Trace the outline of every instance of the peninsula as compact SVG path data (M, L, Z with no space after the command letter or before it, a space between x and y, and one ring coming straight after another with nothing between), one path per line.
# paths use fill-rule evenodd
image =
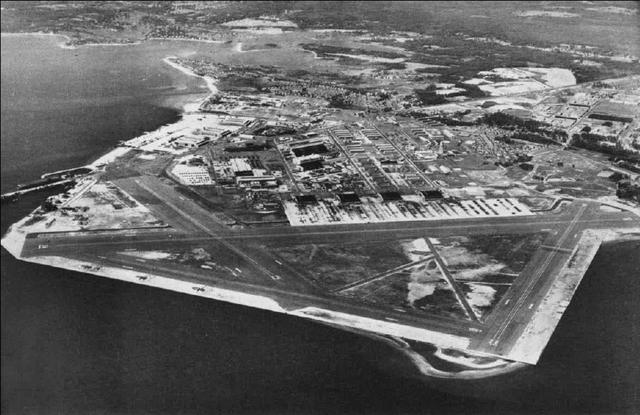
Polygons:
M63 193L50 198L26 218L11 227L1 244L18 259L284 313L390 339L411 353L411 342L433 344L439 351L422 362L437 358L453 361L464 369L458 376L492 375L521 363L535 364L602 240L640 236L638 207L621 199L559 194L539 188L556 176L570 182L574 169L598 166L561 147L520 141L508 144L489 138L487 127L448 126L434 119L421 121L392 121L351 110L330 110L314 104L315 98L269 93L250 95L217 91L215 72L171 57L166 62L192 75L202 73L213 94L188 108L179 122L121 143L116 149L88 166L71 171L74 185ZM531 169L519 165L485 168L481 153L517 158L521 148L529 149ZM484 175L493 175L492 184L482 183ZM68 181L70 176L57 171L56 176ZM551 168L542 180L534 177Z
M186 51L164 58L168 70L202 78L210 94L186 105L180 120L134 138L124 137L113 150L89 165L45 175L2 196L6 204L26 193L59 186L61 191L7 230L1 245L17 259L292 315L380 339L403 351L425 375L446 378L483 378L536 364L602 242L640 237L640 77L637 57L601 46L523 44L441 28L431 34L382 26L383 15L370 16L358 29L340 27L317 23L314 9L232 18L236 3L178 2L117 4L81 4L78 10L69 9L71 3L39 5L32 10L10 2L2 12L4 26L63 34L73 48L115 42L126 48L141 42L183 41ZM516 21L550 16L520 11L504 17Z

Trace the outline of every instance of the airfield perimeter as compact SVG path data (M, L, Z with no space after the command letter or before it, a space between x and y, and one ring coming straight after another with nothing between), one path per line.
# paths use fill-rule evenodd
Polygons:
M546 342L532 352L520 353L514 346L556 280L564 276L562 271L571 257L577 254L581 233L587 229L629 228L640 225L638 218L629 212L603 212L598 203L577 201L564 204L552 211L529 216L450 220L433 222L403 222L302 227L273 227L236 230L211 220L211 214L194 202L174 192L165 179L149 176L141 176L119 180L115 183L137 200L143 200L156 216L161 218L170 226L135 230L102 230L29 233L20 251L14 251L21 259L37 261L49 257L61 257L92 265L91 269L85 265L83 270L90 273L105 267L133 270L141 274L138 283L147 283L147 275L163 276L189 283L197 293L200 287L212 287L252 294L273 299L286 311L315 308L308 316L332 321L331 311L403 326L406 330L389 329L385 324L372 327L374 331L447 346L465 345L467 350L530 363L536 362ZM291 267L260 246L265 243L271 245L351 243L419 238L438 238L457 235L508 234L527 234L541 231L548 232L544 242L488 317L480 322L472 313L471 318L452 318L419 313L404 309L377 306L346 300L321 289L302 272ZM226 257L241 268L252 268L263 279L220 278L207 269L185 266L177 262L159 264L155 261L126 255L128 250L161 251L205 246L216 253L216 258ZM438 335L452 336L460 341L442 341ZM348 323L358 328L366 328L366 323ZM567 303L571 296L570 292L564 296ZM410 328L425 329L416 332Z

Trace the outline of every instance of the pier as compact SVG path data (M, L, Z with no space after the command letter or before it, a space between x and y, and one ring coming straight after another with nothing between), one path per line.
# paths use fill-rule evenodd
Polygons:
M2 203L13 202L17 200L21 195L35 191L39 191L56 187L70 185L74 184L77 177L86 175L94 172L94 168L87 166L83 166L43 174L39 180L24 184L18 184L17 190L0 195L0 200Z
M39 191L55 187L76 183L74 178L63 179L63 180L48 182L39 186L30 187L16 190L16 191L5 193L0 196L0 202L4 203L16 201L21 195L26 194L32 192Z

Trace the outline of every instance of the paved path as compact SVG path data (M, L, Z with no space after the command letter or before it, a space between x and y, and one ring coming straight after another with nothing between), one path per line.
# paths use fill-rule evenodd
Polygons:
M399 266L383 272L351 283L337 289L331 292L340 293L362 286L381 279L385 278L394 274L416 266L424 263L434 258L430 255L420 260L405 264Z
M440 256L437 252L432 242L428 238L424 238L428 245L430 250L434 256L434 258L439 269L451 287L458 301L463 308L470 319L474 321L478 321L478 318L466 299L463 292L449 272L446 265Z

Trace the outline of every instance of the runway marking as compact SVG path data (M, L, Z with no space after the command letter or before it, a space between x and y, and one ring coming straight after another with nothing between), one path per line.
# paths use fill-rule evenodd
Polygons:
M557 246L541 245L540 248L554 251L567 253L571 253L573 251L570 249L564 248Z
M552 251L545 259L543 265L539 267L533 278L529 280L525 289L520 295L516 303L510 311L506 319L503 320L498 330L491 339L489 343L491 346L495 345L513 319L520 310L533 288L545 272L547 268L556 255L556 251ZM587 205L583 204L580 208L577 214L570 223L555 246L560 246L563 244L577 222L586 209Z
M524 222L479 224L453 225L436 227L432 226L426 227L413 227L377 229L338 230L318 231L302 233L267 233L236 235L216 235L207 230L206 233L211 236L206 236L187 238L178 238L168 242L166 238L142 239L132 240L131 243L175 242L217 241L223 239L235 240L240 239L266 238L273 237L298 237L321 236L381 233L392 233L400 231L413 231L417 232L440 231L444 231L452 229L460 229L505 228L525 226L541 225L539 226L565 224L571 221L563 220L558 220L554 221L544 221L539 222L533 221ZM620 219L595 219L591 220L581 220L575 223L585 224L594 223L599 224L620 222ZM121 241L101 241L97 242L80 242L86 245L115 245L125 243ZM66 244L56 242L56 246L78 244L75 242ZM46 238L48 233L39 233L38 237Z

